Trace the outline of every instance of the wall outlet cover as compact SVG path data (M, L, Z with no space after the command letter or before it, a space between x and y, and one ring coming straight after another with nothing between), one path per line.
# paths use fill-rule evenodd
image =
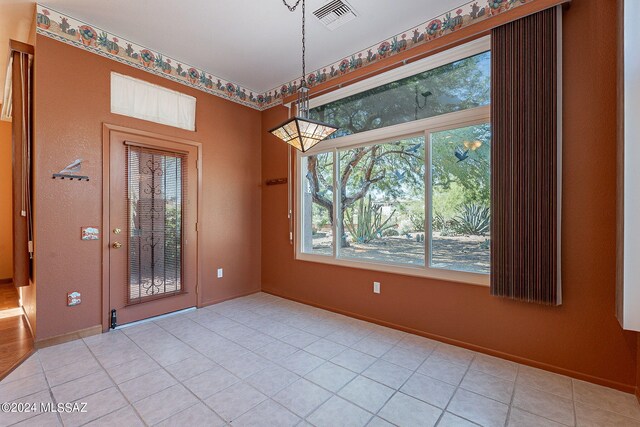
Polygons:
M381 288L380 282L373 282L373 292L377 294L380 294Z
M81 294L76 291L72 291L74 292L69 292L67 296L67 305L70 306L75 306L80 304L81 302Z

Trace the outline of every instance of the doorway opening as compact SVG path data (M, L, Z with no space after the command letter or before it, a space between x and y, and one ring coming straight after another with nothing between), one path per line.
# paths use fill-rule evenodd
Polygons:
M13 218L14 207L13 194L13 174L12 122L7 121L0 121L0 380L7 375L25 359L30 355L33 349L33 337L26 317L22 308L20 290L14 285L13 274L14 245Z

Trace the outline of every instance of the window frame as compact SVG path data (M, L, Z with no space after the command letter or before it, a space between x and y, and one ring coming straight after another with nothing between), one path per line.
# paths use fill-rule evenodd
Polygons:
M491 122L490 112L491 106L487 105L454 112L358 133L324 141L305 153L296 152L294 185L295 195L294 235L295 255L296 260L321 263L388 273L437 279L483 286L489 286L491 274L460 271L430 267L431 224L432 220L431 191L432 176L431 165L431 133ZM339 200L337 185L339 174L339 152L344 150L396 141L409 137L424 136L425 146L425 244L424 265L416 265L393 263L344 257L340 258L337 237L342 227L338 222ZM332 152L334 157L333 172L333 212L334 222L332 239L332 255L307 253L303 251L303 233L304 227L302 191L305 177L306 166L303 170L303 159L309 156ZM312 108L406 77L490 50L490 37L484 37L468 43L347 87L313 99L310 104Z

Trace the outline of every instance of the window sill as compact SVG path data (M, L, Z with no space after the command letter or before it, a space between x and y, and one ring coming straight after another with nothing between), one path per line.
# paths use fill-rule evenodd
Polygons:
M421 266L417 266L393 264L385 264L360 260L337 258L331 256L302 253L297 253L296 260L334 265L345 267L403 275L441 280L445 281L489 287L490 283L490 274L485 274L432 268Z

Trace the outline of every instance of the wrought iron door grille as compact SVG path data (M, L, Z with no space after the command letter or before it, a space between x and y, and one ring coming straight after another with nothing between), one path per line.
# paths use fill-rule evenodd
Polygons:
M127 167L127 182L128 258L129 262L128 276L127 304L133 304L182 292L182 265L183 223L187 186L186 155L178 153L127 145L126 149Z

